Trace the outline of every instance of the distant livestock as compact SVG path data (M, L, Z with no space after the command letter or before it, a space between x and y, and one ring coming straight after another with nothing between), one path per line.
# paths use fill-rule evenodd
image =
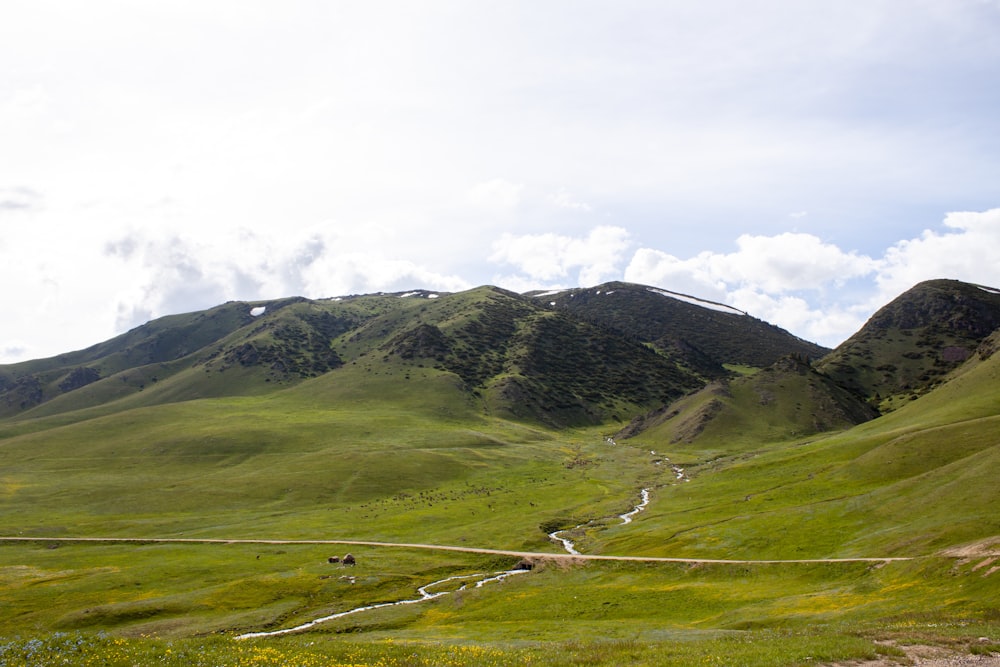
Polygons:
M343 565L348 566L354 566L356 563L356 559L352 554L348 553L343 557L341 561Z
M328 558L328 563L333 564L339 563L341 558L333 556Z

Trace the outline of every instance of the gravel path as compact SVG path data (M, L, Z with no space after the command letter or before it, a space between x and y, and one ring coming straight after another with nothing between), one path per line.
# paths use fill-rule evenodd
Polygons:
M831 563L883 563L914 560L914 557L867 557L812 559L720 559L568 554L522 551L443 545L355 540L308 540L274 539L176 538L81 537L52 537L0 536L0 542L95 543L152 544L249 544L276 545L338 545L417 549L511 556L522 558L570 561L602 561L658 562L700 564L808 564Z

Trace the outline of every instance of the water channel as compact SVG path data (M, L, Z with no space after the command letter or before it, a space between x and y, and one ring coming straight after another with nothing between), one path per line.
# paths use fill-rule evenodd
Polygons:
M246 633L235 637L240 640L245 639L276 636L303 631L322 623L365 611L394 606L415 604L438 598L454 592L465 590L469 584L464 584L455 591L447 591L429 592L434 588L449 582L470 579L478 579L475 583L475 587L479 588L489 583L503 580L510 576L527 572L526 568L486 574L475 574L454 576L432 582L418 589L419 598L368 605L321 617L294 627L277 630Z

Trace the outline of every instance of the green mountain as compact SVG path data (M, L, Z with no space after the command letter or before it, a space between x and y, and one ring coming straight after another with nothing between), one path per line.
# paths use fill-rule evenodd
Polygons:
M919 284L877 311L863 327L817 364L817 369L842 386L886 410L890 410L925 393L942 382L949 373L973 355L981 341L1000 326L1000 290L951 280L933 280Z
M779 360L760 372L746 377L719 379L692 395L637 418L618 435L630 438L648 430L667 442L695 443L707 449L780 440L845 429L865 422L931 391L974 354L1000 326L1000 290L949 280L934 280L919 284L879 310L857 333L813 364L799 352Z
M784 353L821 351L783 331L742 314L725 313L651 292L651 288L616 283L605 287L615 298L590 300L591 291L581 291L565 306L487 286L454 295L423 291L358 296L316 301L297 299L248 303L230 303L200 312L161 318L86 350L0 368L0 416L45 416L89 408L111 410L199 398L262 394L337 370L349 363L404 374L407 367L432 367L454 374L489 413L557 425L590 424L628 419L638 410L656 407L703 385L705 379L724 375L723 364L760 364Z
M552 293L528 293L536 300L607 329L627 338L647 343L664 354L675 354L693 364L704 374L718 376L723 374L721 367L727 364L760 367L768 366L787 354L798 354L811 358L818 358L830 351L813 343L796 338L786 331L729 306L654 287L618 282L612 282L592 288L563 290Z
M1000 330L983 339L977 351L917 400L907 402L894 411L850 428L850 415L841 429L821 435L790 423L776 429L772 406L755 401L762 384L737 380L726 396L716 390L717 414L687 441L676 436L692 432L672 423L698 414L686 400L713 401L700 394L675 404L678 414L634 436L637 444L672 452L692 476L703 476L702 489L679 489L665 505L658 528L643 537L645 545L657 544L657 552L733 554L764 551L776 556L795 552L816 555L874 553L897 554L932 553L937 549L1000 537L1000 519L993 510L1000 501L1000 486L995 483L1000 457L1000 357L997 353ZM793 406L806 395L801 385L792 388L789 375L771 374L794 391L783 396L785 414L797 412ZM864 407L845 398L843 406ZM810 378L808 370L798 377Z

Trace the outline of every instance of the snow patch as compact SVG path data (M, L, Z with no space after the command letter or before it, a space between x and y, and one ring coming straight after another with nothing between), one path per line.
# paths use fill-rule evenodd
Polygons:
M266 310L266 306L260 306L250 309L250 316L257 317L265 313Z
M568 291L564 289L557 289L559 290L554 290L546 292L541 293L534 296L539 298L551 296Z
M986 292L993 294L1000 294L1000 290L998 290L982 286L978 286L979 288L980 289Z
M659 294L663 296L709 309L730 314L745 316L747 313L733 307L719 303L700 299L690 296L654 288L646 288L651 292Z

